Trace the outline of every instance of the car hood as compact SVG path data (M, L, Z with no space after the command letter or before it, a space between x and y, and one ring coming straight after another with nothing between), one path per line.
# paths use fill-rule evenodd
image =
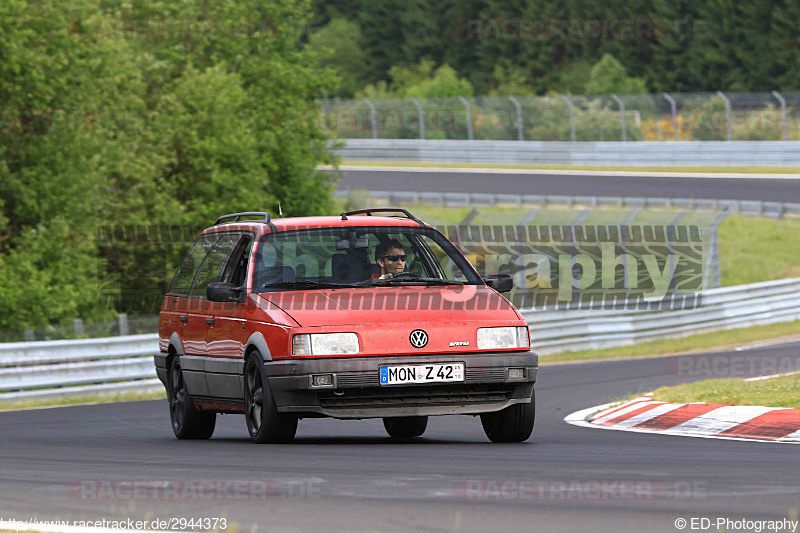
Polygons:
M506 299L495 291L485 286L466 285L462 286L413 286L329 289L260 293L261 307L268 303L280 308L302 327L351 325L358 324L394 324L406 322L421 323L477 321L518 320L523 318Z

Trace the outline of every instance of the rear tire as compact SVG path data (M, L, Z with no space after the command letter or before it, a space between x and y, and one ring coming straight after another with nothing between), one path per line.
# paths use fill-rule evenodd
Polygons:
M244 385L245 415L251 440L256 443L287 443L292 441L296 433L298 418L292 414L278 412L275 401L270 389L262 357L258 351L253 351L248 357L244 369Z
M171 422L174 434L179 439L207 439L212 436L215 428L216 414L212 412L203 412L196 409L193 401L187 390L183 375L179 357L175 355L170 362L168 377L168 388L167 388Z
M486 435L494 443L523 442L531 436L535 419L535 393L532 394L530 403L512 405L500 411L481 415L481 422Z
M428 420L428 416L410 416L406 417L389 417L383 418L384 427L389 435L394 438L401 439L406 439L421 436L426 430Z

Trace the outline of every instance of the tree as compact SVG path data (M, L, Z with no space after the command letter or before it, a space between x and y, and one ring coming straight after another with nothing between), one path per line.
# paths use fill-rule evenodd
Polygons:
M364 70L365 54L363 50L363 38L359 27L356 23L340 18L335 18L318 31L312 34L309 39L309 48L321 57L319 64L323 68L328 67L336 71L341 78L337 95L341 97L352 98L356 92L365 85Z
M585 89L587 94L642 94L647 92L644 79L629 77L622 64L610 54L604 54L600 61L592 67Z

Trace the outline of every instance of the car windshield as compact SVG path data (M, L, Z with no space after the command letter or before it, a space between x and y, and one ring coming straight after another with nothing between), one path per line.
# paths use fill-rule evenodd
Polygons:
M323 288L393 286L402 285L443 285L482 284L480 277L459 251L436 229L419 227L366 226L341 228L319 228L285 231L267 234L261 238L255 253L252 291L257 292Z

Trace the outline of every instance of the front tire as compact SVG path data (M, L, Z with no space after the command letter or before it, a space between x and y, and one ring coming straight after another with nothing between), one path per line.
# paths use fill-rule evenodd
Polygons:
M426 430L428 420L428 416L410 416L406 417L389 417L383 418L384 427L389 435L394 438L401 439L406 439L421 436Z
M244 370L244 384L245 416L251 440L256 443L287 443L292 441L296 433L298 418L294 415L278 412L275 401L270 389L262 357L258 351L254 351L248 356Z
M531 436L535 419L535 393L532 394L530 403L516 404L497 412L482 414L481 419L482 425L486 435L494 443L523 442Z
M179 357L175 355L171 360L168 378L168 397L171 421L174 434L179 439L207 439L212 436L215 428L216 414L212 412L203 412L196 409L187 389L183 375Z

